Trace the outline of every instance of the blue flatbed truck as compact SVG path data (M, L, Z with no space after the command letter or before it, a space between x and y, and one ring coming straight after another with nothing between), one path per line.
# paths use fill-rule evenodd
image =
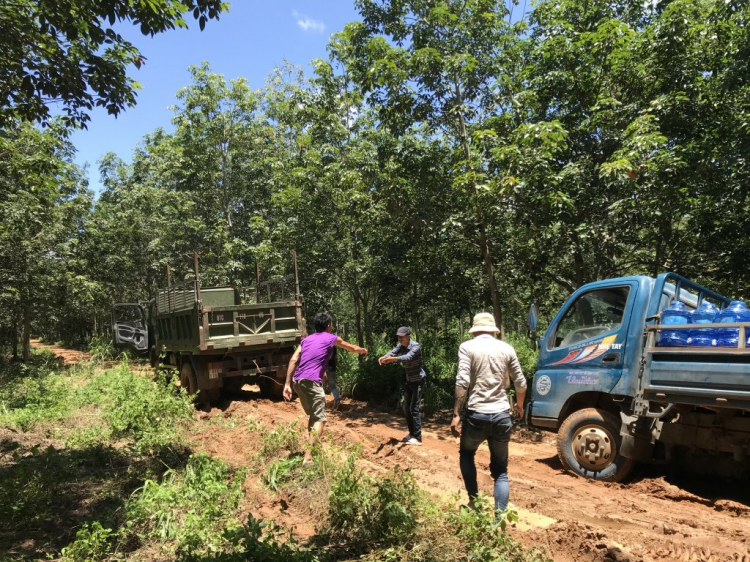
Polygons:
M598 281L580 287L565 302L539 342L538 366L532 385L532 397L526 408L526 421L530 426L556 431L559 458L566 470L596 480L619 482L628 477L636 462L655 463L678 462L693 472L710 472L725 476L742 477L748 476L750 445L750 349L746 345L750 323L701 324L701 329L735 328L739 331L737 347L659 347L661 312L677 299L694 311L705 299L724 309L731 300L674 273L663 273L657 277L635 276ZM668 325L669 330L696 328L696 324L681 326ZM534 318L529 322L532 330L536 329Z

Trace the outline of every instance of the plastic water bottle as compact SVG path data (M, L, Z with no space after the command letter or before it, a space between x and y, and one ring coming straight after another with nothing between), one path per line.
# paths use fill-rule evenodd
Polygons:
M750 312L743 301L732 301L725 309L720 312L715 321L718 323L727 323L750 322ZM717 346L722 347L738 347L739 332L739 328L730 328L724 329L720 328L716 330L717 334Z
M675 301L667 308L662 311L661 318L661 325L664 326L689 324L691 314L686 308L685 304L679 301ZM662 328L660 333L659 346L687 346L688 334L689 330L670 330Z
M704 328L702 329L691 329L688 334L688 345L699 347L707 347L716 346L716 329ZM715 318L719 313L719 309L713 304L705 300L692 314L691 319L691 324L708 324L713 323Z

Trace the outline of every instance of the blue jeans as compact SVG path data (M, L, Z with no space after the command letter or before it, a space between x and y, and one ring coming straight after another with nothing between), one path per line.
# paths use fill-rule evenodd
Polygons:
M327 378L328 386L333 396L335 404L338 405L340 402L340 396L339 392L337 388L336 379L336 374L335 370L328 369L326 372Z
M426 377L423 377L421 381L417 382L407 382L406 385L404 400L404 411L410 435L422 442L420 406L423 393L426 382Z
M494 494L496 514L503 511L507 508L509 493L509 486L507 473L508 453L508 446L512 425L512 420L509 412L487 414L469 411L463 419L460 443L460 469L469 498L473 499L478 493L477 472L475 464L475 454L477 449L482 442L487 440L490 452L490 473L494 481Z

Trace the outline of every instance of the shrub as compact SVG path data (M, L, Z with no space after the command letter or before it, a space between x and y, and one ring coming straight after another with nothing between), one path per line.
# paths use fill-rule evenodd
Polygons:
M83 390L85 403L102 406L102 419L109 429L111 439L131 438L133 446L138 453L154 452L160 448L181 442L181 429L185 422L191 419L193 411L192 398L185 393L184 389L177 389L175 380L165 385L131 372L126 361L117 367L96 376Z
M301 547L291 532L286 532L272 521L262 521L249 514L245 525L226 529L223 535L225 544L219 551L212 556L196 556L192 554L186 554L177 559L183 562L206 562L213 560L224 562L244 562L249 560L255 562L318 562L322 559L315 551Z
M46 351L40 352L35 351L29 364L19 363L5 366L0 376L0 424L17 427L26 433L35 423L47 420L57 420L66 417L75 406L73 398L74 394L70 376L56 373L59 365L52 354Z
M75 541L68 546L63 548L61 552L63 562L97 562L105 558L110 554L112 547L112 539L116 537L118 533L113 533L112 529L105 528L97 521L85 524L77 533Z
M272 431L265 430L262 434L263 441L259 455L262 460L267 460L278 456L280 452L285 451L292 453L298 452L302 449L300 435L300 431L297 427L297 422L296 420L288 424L279 424Z
M115 345L111 335L99 334L94 334L89 343L88 348L93 362L110 361L116 359L120 355L120 351Z
M375 482L356 468L356 454L351 454L334 479L329 498L329 513L327 534L347 544L350 549L358 551L373 543L380 545L394 544L410 537L417 525L417 517L424 499L416 483L410 473L397 467L388 473L385 479Z
M225 544L223 533L226 528L233 528L231 522L243 494L241 486L245 476L244 470L232 473L226 463L201 453L190 457L184 471L168 470L160 483L148 479L140 491L133 496L126 506L126 514L131 531L142 539L156 538L163 543L172 543L174 551L193 554L218 550Z

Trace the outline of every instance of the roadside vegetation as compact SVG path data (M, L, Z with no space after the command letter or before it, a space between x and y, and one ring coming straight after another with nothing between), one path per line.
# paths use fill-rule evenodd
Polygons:
M438 501L420 488L408 471L397 469L377 477L367 472L355 445L326 443L314 450L314 463L303 467L301 461L306 439L298 422L268 426L258 419L242 420L245 430L258 432L257 447L240 467L198 451L190 439L204 424L236 422L219 417L208 421L195 416L191 398L165 378L154 379L135 372L126 360L104 370L94 362L64 369L46 352L33 354L30 364L3 363L0 372L0 519L5 522L0 537L0 559L48 558L69 561L144 560L224 561L431 560L545 560L539 552L525 549L502 532L493 521L489 502L482 502L477 511L460 511L455 501ZM265 496L294 498L296 509L315 526L313 535L302 540L276 524L243 510L243 500L250 489ZM510 511L502 523L515 517Z
M339 352L338 359L337 386L343 396L367 401L380 407L393 408L400 406L403 394L404 368L398 364L380 366L377 362L378 358L393 348L395 338L383 335L375 337L367 360L360 363L356 356ZM462 342L470 338L469 333L460 334L457 325L445 331L423 330L413 334L413 338L421 344L424 351L424 366L430 384L426 386L423 401L423 411L428 415L453 408L455 381L458 363L458 348ZM508 333L505 338L515 348L525 376L530 384L536 369L537 352L532 344L532 340L524 334Z

